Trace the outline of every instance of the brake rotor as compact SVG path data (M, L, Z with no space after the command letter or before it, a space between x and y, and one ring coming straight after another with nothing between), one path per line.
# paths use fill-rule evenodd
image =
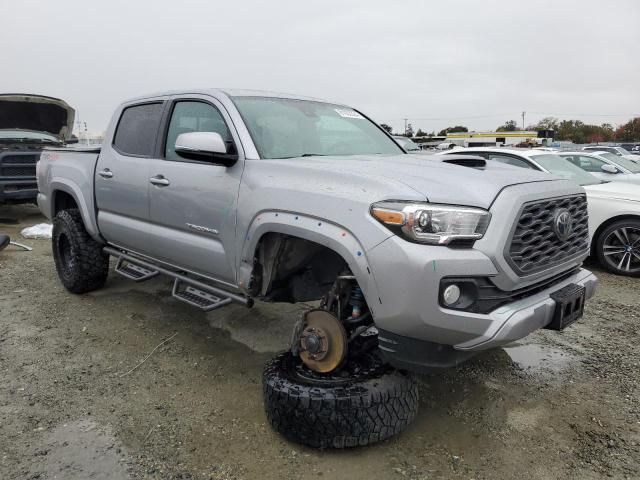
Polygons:
M332 313L322 309L316 309L306 312L304 318L304 328L300 335L300 358L307 367L316 372L325 373L333 371L341 365L346 357L348 342L347 334L343 325Z

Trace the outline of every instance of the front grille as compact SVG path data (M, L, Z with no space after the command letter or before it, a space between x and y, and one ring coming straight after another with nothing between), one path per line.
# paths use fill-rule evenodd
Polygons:
M549 268L567 261L584 253L589 248L587 202L585 194L525 203L522 208L509 245L507 260L516 273L520 275L529 275ZM554 229L554 224L557 212L562 209L567 209L571 215L573 226L572 232L566 240L561 240Z
M0 176L7 177L36 177L36 170L35 166L5 166L0 169Z
M19 184L7 185L4 187L4 191L7 192L11 192L27 190L36 190L37 188L37 183L21 183Z
M7 165L13 165L20 164L24 165L28 164L31 165L35 165L39 159L39 155L7 155L2 158L2 164Z

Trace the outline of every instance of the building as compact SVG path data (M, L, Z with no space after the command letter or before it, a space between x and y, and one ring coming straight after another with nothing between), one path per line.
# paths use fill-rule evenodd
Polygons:
M104 133L94 133L85 131L81 131L78 136L78 145L100 146L104 138Z
M529 144L542 145L546 145L551 143L553 139L553 130L544 130L540 131L520 131L498 132L493 131L477 132L462 132L448 133L446 137L446 141L463 147L496 146L515 146Z

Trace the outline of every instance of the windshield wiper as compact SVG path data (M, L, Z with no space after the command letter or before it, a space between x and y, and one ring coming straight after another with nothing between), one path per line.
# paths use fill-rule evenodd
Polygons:
M320 156L326 156L325 154L313 153L305 153L299 156L301 157L305 157Z

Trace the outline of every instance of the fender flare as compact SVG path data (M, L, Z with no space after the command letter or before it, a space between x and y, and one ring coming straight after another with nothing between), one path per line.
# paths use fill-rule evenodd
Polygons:
M243 290L247 288L253 268L254 255L261 238L268 233L279 233L296 237L314 242L333 250L343 258L356 278L362 290L370 310L375 317L375 307L379 301L378 288L364 248L355 235L345 227L321 218L295 212L270 210L260 212L254 216L246 231L241 252L238 273L238 284Z
M80 212L84 224L87 231L92 237L98 241L103 242L99 232L95 215L94 203L93 198L86 199L81 190L75 183L71 182L64 178L56 177L48 184L51 192L50 212L52 220L55 215L55 207L56 197L58 192L63 192L71 196L74 200Z

